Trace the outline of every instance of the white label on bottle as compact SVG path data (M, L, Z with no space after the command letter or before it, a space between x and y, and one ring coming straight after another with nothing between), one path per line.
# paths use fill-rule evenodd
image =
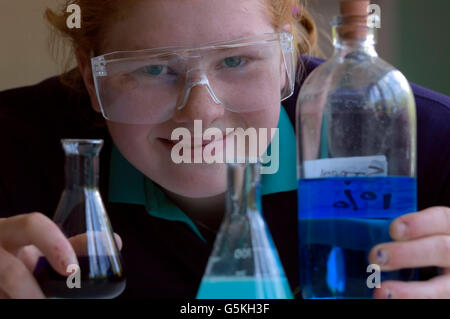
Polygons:
M305 161L305 178L343 177L359 177L387 176L388 165L387 164L386 156L382 155L377 155L375 156L349 157L333 158L315 160Z

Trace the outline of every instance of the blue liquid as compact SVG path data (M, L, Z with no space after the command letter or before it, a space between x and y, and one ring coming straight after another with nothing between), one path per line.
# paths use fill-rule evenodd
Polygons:
M257 279L254 277L207 277L202 280L197 296L197 299L292 299L293 297L286 277L270 279L271 278Z
M357 177L347 178L338 177L334 178L312 179L299 180L299 233L300 277L303 298L371 298L375 288L367 287L367 279L374 272L367 272L369 251L377 244L392 241L389 232L389 226L393 219L399 216L416 211L416 179L405 177ZM389 272L381 272L381 281L388 280L400 280L404 281L416 279L416 271L409 269Z

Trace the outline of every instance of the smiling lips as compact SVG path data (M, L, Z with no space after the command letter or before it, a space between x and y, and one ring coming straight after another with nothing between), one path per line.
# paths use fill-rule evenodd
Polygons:
M225 140L226 136L227 135L223 135L222 139L216 140L217 139L208 140L202 139L201 138L202 144L198 144L198 142L200 139L200 138L197 139L191 138L191 144L189 145L183 144L184 147L189 147L190 145L192 149L199 147L205 148L204 147L207 145L213 142L219 141L221 140ZM158 138L161 142L171 147L172 147L176 144L180 143L180 140L173 140L162 138Z

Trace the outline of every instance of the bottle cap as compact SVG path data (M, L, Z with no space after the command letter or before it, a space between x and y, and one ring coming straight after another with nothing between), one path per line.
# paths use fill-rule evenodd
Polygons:
M368 16L368 7L371 1L367 0L342 0L340 3L340 13L341 21L339 26L338 31L341 37L347 39L357 39L366 38L368 31L368 26L367 22Z

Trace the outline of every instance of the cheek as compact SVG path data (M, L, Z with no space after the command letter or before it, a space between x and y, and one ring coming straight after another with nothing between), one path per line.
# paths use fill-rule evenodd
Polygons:
M284 65L282 64L280 72L281 72L280 85L280 93L281 91L286 85L287 84L286 73Z
M267 147L270 143L272 139L272 133L273 129L277 128L279 119L280 111L280 101L275 99L276 102L270 106L270 107L258 112L248 113L245 119L246 124L247 128L251 127L256 129L256 132L258 137L258 146L261 141L260 139L266 137L265 144L263 144ZM266 148L262 149L259 149L259 145L258 147L258 152L261 156L266 150ZM264 130L264 133L261 131Z
M278 87L280 87L280 82L284 82L284 80L282 81L277 77L271 79L266 81L270 86L261 87L258 91L254 93L247 98L253 103L261 104L263 107L260 111L256 112L248 113L247 120L248 118L249 127L260 128L276 128L278 124L281 100L281 90L277 90Z
M148 176L154 169L155 171L159 161L157 156L156 156L148 136L152 134L154 126L150 125L135 125L116 123L107 121L108 130L115 144L123 156L134 166L139 170Z
M259 112L255 112L253 116L247 120L249 127L253 127L257 129L265 129L276 128L278 124L279 115L280 111L280 102L270 107Z
M108 129L114 142L119 149L127 152L143 143L146 139L146 137L150 129L147 125L135 125L118 123L107 121Z
M280 108L281 106L279 102L278 102L277 106L272 108L268 110L265 119L266 123L267 131L268 145L271 141L273 137L272 132L273 134L274 129L278 127L278 124L280 112Z
M280 92L287 84L287 72L285 64L283 57L281 57L280 70L280 75L281 73L280 80Z

